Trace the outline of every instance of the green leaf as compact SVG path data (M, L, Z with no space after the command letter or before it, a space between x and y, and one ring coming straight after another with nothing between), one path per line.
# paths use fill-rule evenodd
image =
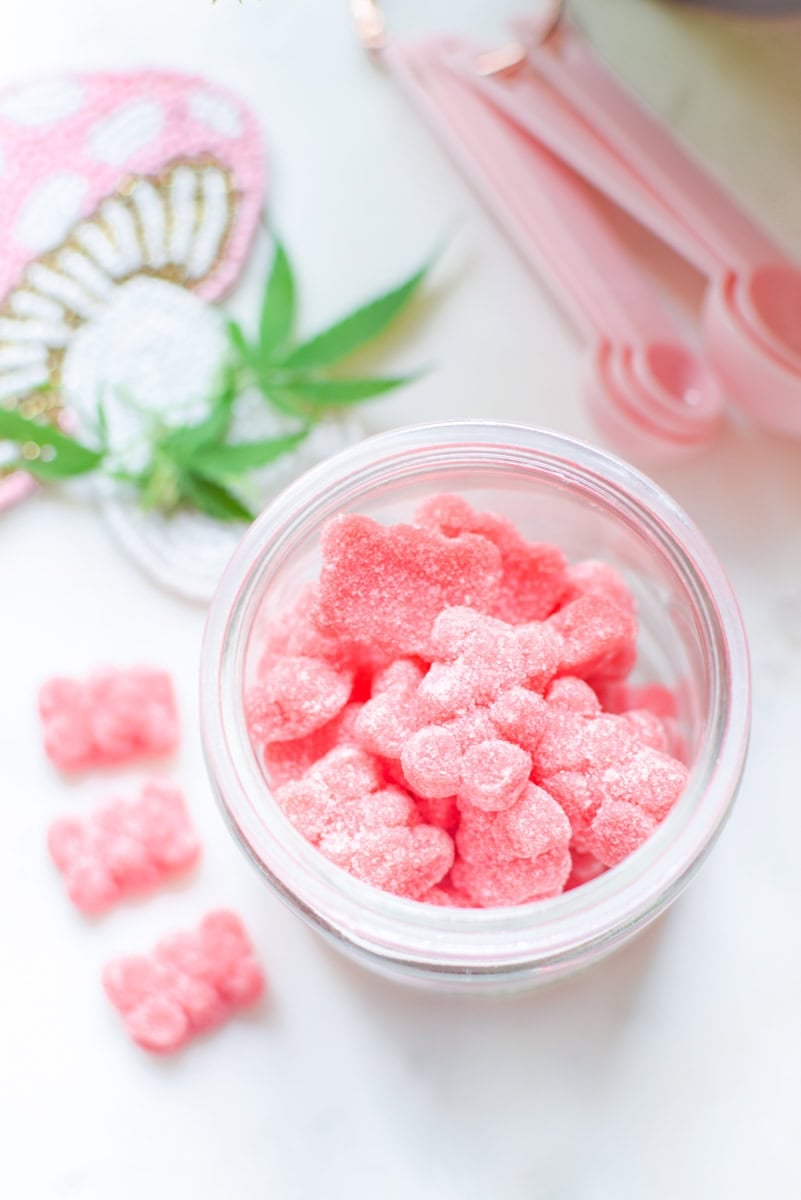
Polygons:
M252 364L254 357L253 348L248 341L239 323L230 318L227 323L227 328L230 344L241 362L247 365Z
M432 263L428 262L400 285L372 300L289 352L281 361L283 366L310 368L324 367L340 361L384 332L410 302L428 273Z
M305 428L298 432L266 440L204 447L195 454L192 461L192 469L203 476L215 479L241 475L246 472L266 465L292 450L304 440L309 430Z
M0 440L6 440L23 447L23 453L15 466L43 481L56 481L88 473L98 468L104 459L103 453L85 446L76 440L51 426L24 417L15 411L0 407ZM29 458L26 451L29 446L34 449L38 448L38 456Z
M259 324L258 359L263 363L271 361L274 356L283 350L291 335L294 323L296 302L294 277L288 257L280 242L276 242L275 252L263 299Z
M386 393L413 382L419 375L408 376L347 379L306 379L273 390L287 403L294 406L296 412L306 410L313 414L325 409L346 407Z
M180 478L182 498L201 511L218 520L225 521L240 521L249 522L254 519L254 515L237 496L222 484L205 478L201 475L191 471L185 471Z
M228 372L218 394L212 398L210 412L204 420L194 425L174 427L163 433L158 442L159 449L181 466L191 466L195 455L203 447L218 445L226 436L232 420L233 408L236 398L236 379L233 372Z
M104 404L102 398L98 398L96 405L96 421L97 433L100 445L105 452L108 448L108 419L106 409Z
M181 500L181 475L179 469L173 461L157 452L149 466L135 481L139 489L139 502L143 510L148 511L155 510L166 513L173 512Z
M282 372L277 380L272 372L259 372L255 378L256 385L263 396L275 409L283 414L302 420L308 419L307 406L294 402L289 394L284 391L290 385L291 376Z

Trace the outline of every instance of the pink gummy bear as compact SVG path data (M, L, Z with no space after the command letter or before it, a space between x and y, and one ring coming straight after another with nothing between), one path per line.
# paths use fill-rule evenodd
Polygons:
M363 705L351 702L334 718L318 729L303 737L284 741L269 742L262 746L256 740L254 748L261 751L264 765L272 785L276 787L301 779L316 762L338 745L358 745L355 729L358 717Z
M261 680L265 677L273 659L285 656L321 659L342 665L349 665L353 649L352 645L322 630L319 623L319 589L314 582L304 586L294 604L276 616L270 611L261 612L258 619L264 626L261 660L256 672Z
M162 1053L177 1050L194 1035L217 1027L234 1012L257 1001L265 989L265 980L241 921L235 914L223 910L207 914L196 931L176 934L159 943L151 956L121 958L107 965L103 973L103 986L112 1003L121 1014L132 1039L144 1049Z
M545 619L553 612L565 591L567 563L564 554L557 547L543 543L527 543L509 519L487 513L477 513L461 496L440 494L428 498L419 506L414 519L417 524L437 531L448 537L457 537L466 533L482 536L497 547L501 559L502 577L496 600L490 612L494 616L510 624L521 624Z
M688 771L681 763L639 737L637 725L625 717L603 714L590 718L574 711L552 707L545 731L533 756L534 776L561 805L571 824L577 849L592 853L604 866L613 867L647 839L672 808L686 787Z
M48 834L48 846L52 859L64 877L70 899L84 912L94 914L104 911L124 897L152 890L171 877L189 869L199 857L200 845L190 823L182 794L177 789L158 783L145 784L137 800L113 800L93 815L83 819L59 819L52 824Z
M368 752L392 759L399 759L404 746L418 725L416 695L425 672L415 661L407 659L397 659L373 678L371 697L364 703L354 725L355 737Z
M307 840L316 845L333 836L355 834L358 830L365 798L377 792L382 787L383 777L378 760L357 747L344 746L333 749L311 767L301 779L277 789L276 799L290 821ZM402 823L411 818L411 805L403 805L400 813Z
M179 740L179 723L171 680L167 672L146 668L134 668L126 670L104 670L93 675L86 682L56 677L46 682L39 692L39 710L44 729L44 744L47 755L58 768L68 772L123 762L144 755L166 755L174 750Z
M336 666L322 659L299 656L281 656L273 660L263 682L248 689L245 696L245 717L252 741L257 744L301 738L315 732L334 718L346 705L351 694L353 679L353 670Z
M531 770L531 756L519 746L497 737L490 737L465 745L451 727L432 725L416 732L404 748L401 759L405 779L416 794L426 800L442 799L452 796L464 802L489 811L499 811L513 804L526 784Z
M608 563L597 560L582 560L569 566L565 574L565 589L560 601L561 607L582 596L591 595L603 598L635 616L636 608L634 598L627 584L620 573Z
M462 818L456 834L456 844L459 856L451 873L454 886L479 907L519 904L560 894L570 874L572 864L569 849L571 834L570 824L560 806L544 789L528 784L513 805L500 813L486 813L472 806L462 806Z
M403 747L401 757L401 765L404 778L416 794L426 799L442 799L454 796L459 789L463 754L459 741L453 732L444 726L430 725L415 732Z
M469 897L474 907L514 906L555 897L562 892L570 871L570 854L547 853L535 860L523 859L472 861L463 857L458 858L451 873L451 878L456 889Z
M469 908L473 907L472 901L463 893L458 892L446 879L442 884L436 885L420 897L420 901L440 907L452 907Z
M421 717L431 722L438 722L458 716L476 706L489 704L503 692L522 684L533 691L542 691L559 669L563 656L562 641L552 628L550 622L513 626L465 607L450 607L437 616L431 635L433 663L418 688L417 697Z
M345 745L335 748L309 770L302 780L277 789L276 799L290 821L324 855L365 882L413 899L441 881L453 864L453 842L443 827L421 823L413 798L399 786L385 786L379 761L359 748Z
M562 709L586 717L594 717L600 714L601 707L596 694L590 685L583 680L573 676L563 676L552 682L545 694L549 706L553 709Z
M310 583L304 587L295 603L288 610L276 615L267 606L257 619L257 626L262 628L262 654L256 670L256 683L264 684L276 660L282 658L309 658L326 662L338 670L353 672L352 699L362 699L368 696L374 674L390 662L386 655L365 643L343 638L326 630L323 625L320 609L318 584Z
M636 686L632 686L620 680L609 679L605 680L593 680L593 686L605 711L609 713L624 715L638 726L640 738L657 749L661 749L683 762L687 762L687 747L678 722L679 707L676 694L664 685L654 683Z
M319 583L320 614L325 629L347 639L366 641L396 656L426 654L433 624L439 613L449 606L468 605L480 611L491 611L496 599L501 576L500 552L485 538L469 534L449 538L436 531L400 524L387 528L368 517L345 513L328 522L320 541L323 559Z
M632 611L603 596L587 593L568 603L548 619L548 626L560 635L562 642L560 673L589 678L624 678L630 671L636 658L637 621Z

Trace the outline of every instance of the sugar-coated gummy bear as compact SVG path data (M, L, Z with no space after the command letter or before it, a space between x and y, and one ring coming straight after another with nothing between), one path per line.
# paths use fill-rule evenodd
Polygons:
M512 806L526 786L531 770L531 758L520 746L495 738L477 744L469 748L463 757L458 795L463 802L488 811L506 810Z
M445 830L431 825L420 824L412 827L394 827L378 830L365 830L357 840L350 857L350 870L358 879L384 890L416 900L440 882L452 867L454 860L453 841Z
M545 790L532 784L527 784L513 805L501 812L488 812L460 802L462 817L456 836L456 845L461 856L477 862L489 859L494 863L519 858L535 859L546 853L555 852L562 856L567 850L571 839L570 824L558 802Z
M553 710L548 727L534 755L534 773L564 809L581 849L592 853L605 867L614 866L646 840L678 800L686 785L688 773L683 764L641 738L637 723L628 721L625 716L601 715L590 719L573 712Z
M565 574L565 589L559 602L563 605L584 595L600 596L633 615L636 611L634 598L627 584L618 571L606 562L595 560L582 560L569 566Z
M588 830L580 839L581 845L607 867L615 866L641 846L657 828L657 820L637 805L609 799L603 799Z
M121 763L143 755L161 756L174 751L179 739L179 723L171 679L165 671L141 667L121 670L107 669L97 672L85 681L56 677L43 684L39 693L39 711L43 726L45 753L61 771L74 772L88 768Z
M454 538L467 533L482 536L496 546L500 554L502 574L497 596L490 613L507 623L520 624L542 620L553 612L565 592L567 577L565 556L557 547L543 543L527 543L509 519L490 514L476 512L462 497L446 494L430 497L419 506L415 515L416 523Z
M571 833L570 825L558 803L543 789L528 784L514 804L502 812L490 813L462 803L462 818L455 837L458 854L451 876L454 885L478 907L517 904L558 894L562 889L572 869L569 848Z
M536 749L545 730L549 715L548 707L541 695L519 686L510 689L499 696L489 708L488 715L497 733L530 753Z
M478 705L490 703L503 692L522 685L534 691L541 691L555 675L562 661L563 649L560 637L544 622L515 627L462 606L444 609L434 622L431 639L433 663L418 688L417 699L421 717L430 721L440 721L455 717Z
M430 724L414 732L403 747L401 761L404 781L418 797L428 800L457 796L490 810L505 808L512 803L528 778L532 761L517 735L499 737L491 709L479 708L441 725ZM526 737L527 731L517 722L516 727Z
M200 846L190 822L182 794L178 789L161 783L148 783L136 799L114 799L89 817L57 820L51 825L48 835L48 846L52 859L64 877L69 897L78 908L89 914L100 913L125 897L152 890L170 878L189 869L198 858Z
M411 794L396 785L384 786L381 765L377 758L354 746L339 746L327 754L300 780L277 789L276 800L294 826L327 857L363 881L413 899L436 884L447 874L453 862L453 841L443 827L423 824Z
M273 741L262 745L258 738L253 738L255 745L261 752L264 766L270 781L276 787L299 779L321 758L338 745L359 744L354 729L363 704L350 702L333 719L311 733L299 738L282 741Z
M344 708L350 697L354 673L346 668L339 668L324 660L305 657L282 656L275 659L263 683L248 689L245 700L246 719L251 736L257 742L266 743L300 738L314 732L330 721Z
M405 779L417 794L426 799L438 799L454 796L460 786L463 754L458 739L452 731L443 726L429 725L413 733L402 750L401 763Z
M592 717L598 715L602 709L596 694L593 690L585 681L572 676L562 676L551 684L546 693L546 699L551 708L558 708L587 717Z
M449 907L472 908L472 903L466 895L457 891L452 885L446 881L431 888L419 898L422 902L441 907Z
M359 743L367 750L387 758L399 759L404 746L417 727L418 721L416 698L419 685L424 675L423 668L411 659L397 659L385 669L377 673L372 681L371 696L363 705L355 723L354 732Z
M475 511L462 497L438 494L420 504L412 525L382 526L369 518L346 513L329 522L321 538L322 566L319 581L306 587L290 610L264 620L255 686L245 697L250 734L287 818L323 855L361 880L404 897L445 907L519 904L550 897L591 880L636 850L672 809L686 785L688 769L674 756L680 744L674 694L659 685L633 686L628 680L636 658L637 608L625 578L610 564L588 559L569 565L559 547L527 541L507 518Z
M588 593L569 602L549 619L548 625L561 636L563 644L560 673L588 677L601 674L609 677L627 673L632 668L636 645L637 623L633 613L604 597Z
M560 894L570 874L571 860L569 852L549 852L536 859L521 858L498 861L488 858L482 862L462 857L458 858L451 873L451 878L456 889L467 895L475 907L512 906L553 897Z
M122 958L107 965L103 973L103 985L110 1000L121 1014L132 1039L146 1050L163 1053L177 1050L194 1035L218 1026L236 1011L255 1003L265 990L265 979L242 923L234 913L220 910L207 914L196 931L172 935L159 943L151 955Z
M468 534L449 539L437 532L402 524L385 528L370 518L354 514L343 514L329 522L322 535L323 564L319 584L320 613L326 628L343 638L371 642L399 656L427 653L432 626L439 613L448 606L467 605L484 612L493 607L501 576L500 556L495 546L483 538Z

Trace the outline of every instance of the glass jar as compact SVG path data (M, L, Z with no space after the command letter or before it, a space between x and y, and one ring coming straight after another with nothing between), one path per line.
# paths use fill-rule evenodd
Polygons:
M662 912L684 888L713 843L732 805L744 767L750 723L750 690L747 645L737 603L722 566L693 523L662 490L623 461L571 439L529 427L496 423L466 422L413 427L373 437L314 468L281 493L252 526L227 566L209 613L201 664L201 732L211 781L229 828L268 884L308 923L356 960L396 979L474 991L532 984L557 978L606 956ZM636 597L640 624L638 682L659 681L676 691L691 773L685 793L654 835L623 863L594 880L555 898L513 907L480 910L439 907L399 898L364 884L328 861L290 825L275 801L247 734L241 699L258 653L256 628L286 607L319 570L319 534L325 522L340 511L359 512L386 523L408 520L422 497L444 491L461 493L474 507L507 515L529 539L555 541L574 559L593 556L610 562L625 575Z

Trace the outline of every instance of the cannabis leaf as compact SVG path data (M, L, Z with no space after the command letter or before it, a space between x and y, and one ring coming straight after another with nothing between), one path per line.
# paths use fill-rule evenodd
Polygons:
M142 508L170 513L181 507L195 508L220 521L250 521L254 516L246 500L249 475L295 450L307 437L313 425L329 414L390 392L413 381L419 375L361 377L338 373L346 359L385 332L416 296L430 270L430 261L390 290L374 298L305 340L296 341L297 286L289 255L277 240L260 307L257 336L252 341L234 319L227 321L229 353L218 387L205 403L206 416L191 424L176 423L174 410L168 423L119 390L115 398L139 411L144 427L145 465L134 471L125 466L126 450L111 446L107 408L102 395L97 401L90 446L58 428L0 406L0 440L17 448L4 470L23 470L46 483L99 472L135 490ZM290 430L272 438L242 442L229 441L238 401L254 385L272 407L289 420Z
M278 242L275 252L262 303L259 326L259 360L268 362L282 351L292 333L295 318L296 292L293 272L285 248Z
M289 258L281 242L277 242L262 302L257 340L249 341L238 322L228 322L229 337L235 370L244 378L255 384L269 403L283 413L314 420L329 410L340 409L386 393L419 378L419 372L404 376L367 378L343 376L332 372L330 368L338 367L349 357L385 332L407 307L422 285L432 265L428 262L395 287L369 301L306 340L293 345L292 336L296 315L296 286Z
M0 407L0 441L8 441L19 448L18 457L8 464L9 469L23 470L43 481L58 481L92 472L100 466L104 457L103 452L83 445L77 440L50 425L24 417L18 412Z
M236 443L227 442L237 393L235 379L229 372L220 389L210 402L210 410L205 418L193 425L169 427L162 423L151 434L150 458L146 467L138 473L118 472L116 477L137 487L143 507L169 513L182 506L193 507L219 520L253 520L253 514L236 490L245 485L248 473L269 464L297 447L307 435L308 428L304 427L293 433L262 440Z
M386 331L407 306L422 284L430 268L429 262L409 278L393 289L367 303L291 350L281 361L284 367L299 368L314 368L327 367L346 358Z

